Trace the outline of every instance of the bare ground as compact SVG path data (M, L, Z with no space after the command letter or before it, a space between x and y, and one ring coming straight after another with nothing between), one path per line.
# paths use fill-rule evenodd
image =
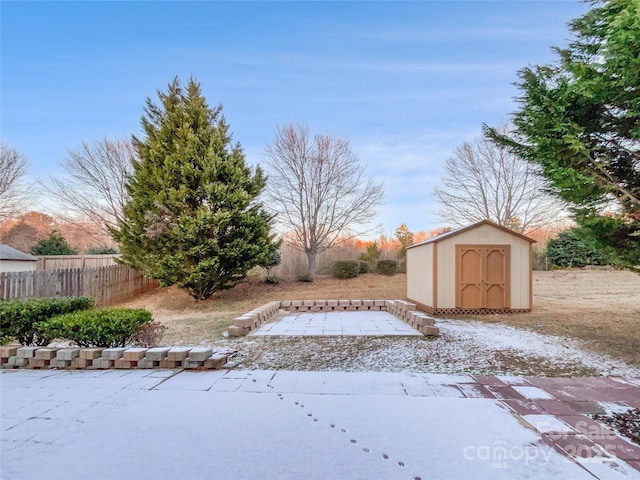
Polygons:
M255 277L231 290L217 293L208 301L196 302L177 288L158 289L119 306L147 308L153 312L155 319L168 327L162 342L168 345L211 345L224 346L240 350L239 363L252 368L336 369L372 369L438 371L468 371L528 375L586 375L609 374L604 369L587 366L582 360L543 362L544 355L499 348L474 362L470 361L482 351L458 353L470 346L469 340L445 335L436 341L431 340L335 338L286 339L262 338L227 339L222 335L235 317L269 301L301 299L385 299L406 298L406 275L384 276L368 274L347 281L322 276L312 283L286 281L277 285L266 285ZM556 344L568 337L567 343L576 341L590 352L602 354L640 368L640 275L625 271L573 270L566 271L534 272L534 307L532 313L507 315L483 315L463 318L488 324L506 324L534 333L554 336ZM454 332L477 322L443 322L444 330ZM499 325L493 327L488 332L500 332ZM407 360L407 351L413 352L411 361Z

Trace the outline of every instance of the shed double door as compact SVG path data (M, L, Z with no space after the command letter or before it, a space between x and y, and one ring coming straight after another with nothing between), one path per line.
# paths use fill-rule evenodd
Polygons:
M467 309L505 309L510 307L510 277L509 273L510 255L510 245L456 245L456 308Z

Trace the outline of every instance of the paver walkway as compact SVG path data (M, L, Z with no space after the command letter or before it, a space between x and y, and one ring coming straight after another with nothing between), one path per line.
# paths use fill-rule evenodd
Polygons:
M400 336L424 336L388 312L374 311L355 311L351 312L296 313L287 315L281 319L263 325L249 334L256 336Z
M606 408L640 406L640 379L588 378L537 378L368 372L364 373L230 370L203 372L160 370L53 371L49 370L7 370L0 372L1 479L63 478L68 479L289 479L454 479L473 478L486 479L551 478L574 479L640 479L640 449L584 415Z

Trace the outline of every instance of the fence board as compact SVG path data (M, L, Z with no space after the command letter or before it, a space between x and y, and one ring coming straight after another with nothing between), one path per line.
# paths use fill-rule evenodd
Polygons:
M157 282L144 276L140 273L125 266L117 265L112 266L93 268L81 268L0 273L0 300L38 298L62 296L87 296L93 298L97 306L104 306L128 299L158 286Z
M93 268L117 265L117 259L122 256L119 254L104 254L102 255L63 255L41 256L37 256L38 260L36 265L38 270L54 270L65 269L88 268Z

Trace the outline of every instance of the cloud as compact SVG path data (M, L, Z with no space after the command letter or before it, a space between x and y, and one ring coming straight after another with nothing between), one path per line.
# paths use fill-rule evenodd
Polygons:
M367 172L384 183L386 204L381 209L377 221L383 224L387 231L403 223L407 224L411 230L430 230L440 224L432 213L437 209L432 193L434 188L440 181L444 162L458 144L480 136L480 125L470 126L461 124L455 128L445 130L417 131L379 135L371 134L352 138L352 147L359 155L363 164L367 166Z
M336 32L331 35L337 37L350 38L389 43L407 43L413 45L417 43L433 43L447 41L453 43L461 43L476 40L513 40L517 41L530 40L536 40L543 36L556 36L564 33L567 29L557 26L553 26L542 31L538 28L522 27L493 26L480 28L468 26L455 28L422 28L418 29L390 28L375 31L367 30L354 30L346 32Z

